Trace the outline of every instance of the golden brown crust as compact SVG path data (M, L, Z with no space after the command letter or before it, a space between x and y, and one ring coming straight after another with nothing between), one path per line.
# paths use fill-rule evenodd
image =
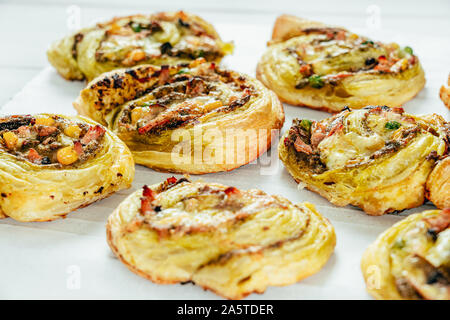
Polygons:
M397 44L383 44L352 33L345 29L284 14L276 20L271 41L268 44L268 48L258 63L256 72L257 78L269 88L275 91L282 101L298 106L303 106L329 112L338 112L347 106L356 109L369 105L381 105L400 106L415 96L425 85L424 72L417 58L409 47L401 50ZM324 54L334 50L336 55ZM384 59L389 56L396 58Z
M221 69L213 64L206 63L199 60L187 67L183 65L168 67L160 67L145 65L133 68L114 71L105 74L89 83L74 103L74 107L80 114L88 116L112 129L130 148L137 163L162 171L198 174L221 171L229 171L252 161L269 149L273 138L273 130L280 129L284 122L284 111L281 103L275 94L263 86L260 82L245 75L232 71ZM124 121L128 111L141 105L141 101L152 99L158 90L167 90L180 97L174 104L163 97L165 110L182 107L184 102L190 103L196 99L213 99L219 107L202 113L197 117L192 109L183 114L194 118L178 124L173 120L182 118L169 112L159 122L168 125L155 125L154 133L141 133L140 129L125 130ZM186 154L186 161L177 163L173 160L176 144L171 136L181 134L194 138L190 156ZM195 149L202 150L203 158L208 150L216 150L218 156L225 155L225 160L209 161L194 159ZM217 88L211 93L207 92L189 96L183 92L192 89L188 86L196 81L205 83L204 87ZM236 146L228 146L228 140L235 134L238 142ZM196 128L201 131L202 139L195 139ZM161 106L160 100L156 100L155 105ZM162 83L160 78L169 76ZM180 93L180 86L186 86ZM206 140L215 138L212 142Z
M440 89L439 95L445 106L450 109L450 87L446 87L443 85ZM450 74L449 76L447 85L450 86Z
M259 190L250 190L246 191L213 183L181 181L171 177L164 183L140 190L126 199L107 220L107 241L115 255L133 272L156 283L169 284L189 281L229 299L240 299L252 293L263 293L268 285L287 285L298 281L318 271L328 259L334 248L335 240L334 230L327 220L319 215L311 204L293 205L286 199L278 196L272 197ZM158 257L167 256L164 262ZM153 210L157 210L158 216L154 215ZM279 260L281 253L284 258Z
M428 178L426 186L427 190L427 198L435 204L439 209L450 208L450 157L446 157L438 162L436 166Z

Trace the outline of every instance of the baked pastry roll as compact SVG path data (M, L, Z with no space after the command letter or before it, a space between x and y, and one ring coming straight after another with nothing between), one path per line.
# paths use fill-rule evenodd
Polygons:
M450 209L443 210L432 210L410 215L381 234L374 243L370 245L363 255L361 266L366 283L368 292L377 299L400 299L409 300L416 299L439 300L450 300Z
M209 63L200 58L188 64L182 64L175 66L138 66L130 69L118 70L105 74L92 81L80 94L74 105L78 112L91 118L107 126L119 136L130 148L137 163L159 170L177 172L184 172L196 174L231 170L252 161L271 146L272 130L281 128L285 119L282 105L274 93L266 88L258 81L243 74L220 68L213 63Z
M107 238L112 251L131 271L156 283L163 284L183 283L189 281L229 299L240 299L252 293L263 293L268 285L277 286L292 284L319 271L333 252L336 242L334 229L327 219L321 216L310 203L294 204L282 197L269 195L259 190L241 190L215 183L192 182L184 178L178 180L173 176L162 183L138 190L121 203L107 220Z
M446 208L450 208L450 157L446 157L438 161L435 167L429 176L427 180L426 189L427 187L427 198L435 204L438 208L442 209Z
M330 112L338 112L346 106L356 109L369 105L382 105L399 106L412 98L424 87L425 81L423 69L410 47L400 48L397 43L384 44L353 33L345 29L287 15L282 15L276 20L271 40L257 67L257 77L269 88L275 91L281 100L293 105L305 106Z
M222 41L213 26L198 16L181 11L176 12L164 12L148 15L135 15L123 17L118 17L90 28L85 28L52 44L47 53L49 61L63 77L69 80L90 80L103 73L117 68L134 66L140 64L153 64L157 65L187 62L202 57L209 61L219 62L226 54L232 53L234 45Z
M47 221L62 217L74 210L106 197L119 190L130 187L134 174L134 165L131 153L123 142L113 133L89 119L82 117L45 114L8 116L0 118L0 215L22 221Z
M307 119L295 119L289 131L285 133L279 146L279 156L290 173L298 183L323 196L336 206L354 205L361 208L370 215L378 215L419 206L424 203L426 182L436 164L436 160L442 159L442 171L429 181L429 199L440 199L449 195L445 189L444 182L449 180L448 160L443 160L448 156L449 138L448 124L438 115L414 116L406 113L400 108L376 107L372 106L357 110L347 109L327 119L320 121L311 121Z
M446 87L443 85L440 89L440 97L443 102L444 103L446 107L450 109L450 87ZM448 82L448 86L450 86L450 76L449 74Z

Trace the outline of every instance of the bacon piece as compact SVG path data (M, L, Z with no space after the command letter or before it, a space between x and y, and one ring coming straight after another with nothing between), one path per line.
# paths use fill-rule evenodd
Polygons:
M311 144L313 147L317 147L322 140L327 136L326 133L326 128L322 123L316 122L314 127L312 131L311 138Z
M52 126L45 126L41 128L40 127L38 135L42 137L51 135L51 134L55 133L58 129L56 127Z
M193 78L187 83L186 90L186 94L189 95L194 95L194 96L202 94L205 91L206 87L203 81L204 80Z
M302 152L308 154L312 154L313 152L313 151L310 145L308 145L299 137L297 137L294 143L294 147L297 152Z
M430 226L431 230L435 232L436 233L438 233L445 230L446 229L450 226L450 208L446 208L448 209L441 210L443 211L438 215L434 217L424 219Z
M350 72L343 71L343 72L338 73L340 74L325 76L324 78L330 81L335 81L349 77L354 75L354 73Z
M42 162L42 158L36 150L32 148L30 148L28 152L27 157L29 161L34 163L36 164L40 164Z
M336 133L342 129L343 129L343 123L340 121L339 121L335 123L332 127L327 135L327 137L328 137Z
M342 30L338 32L336 36L336 40L344 40L346 39L346 35L345 31Z
M77 141L75 142L74 143L74 149L75 151L78 155L80 158L84 153L83 148L81 142Z
M172 128L176 126L184 123L190 120L195 119L201 116L202 112L195 109L196 105L192 103L188 102L183 102L178 105L172 109L168 109L163 112L159 113L156 117L152 119L146 124L138 129L139 134L144 134L157 127L163 126L167 124L171 124Z
M30 136L31 134L30 127L28 126L22 126L18 128L18 136L21 138L26 138Z
M401 107L392 107L391 109L393 112L401 114L404 113L404 109Z
M166 83L170 76L170 74L169 67L166 65L162 65L164 66L161 66L159 77L159 85L162 85Z
M326 35L328 39L329 40L334 39L335 35L335 34L332 30L328 30L327 32L326 30Z
M390 71L390 67L391 65L387 59L384 55L383 55L378 58L378 63L375 67L374 70L376 70L384 72L388 72Z
M141 197L141 208L140 210L142 214L146 214L148 213L155 212L151 203L155 198L155 192L146 185L144 185L143 190L143 194L142 192L143 197Z
M88 131L83 137L80 141L83 145L87 145L89 143L94 140L96 140L104 135L106 131L102 126L98 125L94 126L96 127L90 127Z
M150 199L152 202L155 198L155 192L146 185L144 185L143 190L143 196Z

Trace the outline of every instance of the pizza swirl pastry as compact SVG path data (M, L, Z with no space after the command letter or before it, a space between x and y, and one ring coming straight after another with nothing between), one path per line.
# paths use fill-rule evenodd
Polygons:
M378 299L400 299L409 300L416 299L439 300L450 300L450 209L443 210L433 210L411 215L393 226L379 236L375 242L365 251L361 264L362 271L367 285L368 292Z
M353 33L340 27L336 27L283 14L276 20L271 41L267 50L262 57L257 68L257 77L269 88L275 91L281 100L294 105L305 106L330 112L338 112L346 106L356 109L369 105L386 104L392 106L399 106L412 98L424 87L425 81L423 69L410 47L400 48L397 43L384 44Z
M187 64L182 64L175 66L140 66L125 70L117 70L103 75L94 80L81 93L74 105L80 114L88 116L112 129L130 148L137 163L156 169L166 171L196 173L204 173L230 170L252 161L271 146L271 129L280 129L284 121L284 113L281 103L273 92L265 88L260 82L245 75L220 68L213 63L207 63L202 58ZM234 144L235 137L239 143Z
M106 197L118 190L130 187L134 174L134 165L131 153L123 142L111 132L90 120L83 117L71 117L59 115L41 114L37 115L11 116L0 118L0 216L22 221L49 221L65 215L74 210Z
M133 272L156 283L169 284L189 281L229 299L240 299L252 293L263 293L268 285L278 286L292 284L320 270L333 252L336 240L334 230L330 223L316 211L313 205L308 203L294 205L283 197L269 195L259 190L241 190L215 183L192 182L184 178L178 180L173 177L160 184L138 190L121 203L107 221L107 236L109 245L118 258Z
M104 72L123 67L128 67L140 64L152 64L157 65L187 62L202 57L209 61L220 61L223 56L232 52L234 45L222 41L212 25L195 15L180 11L176 12L164 12L148 15L136 15L124 17L118 17L90 28L81 29L75 33L56 42L51 46L47 53L50 62L64 78L71 80L90 80Z
M449 126L440 115L415 116L404 113L402 108L374 107L368 107L358 110L347 110L321 121L311 121L307 119L295 119L290 129L283 137L279 147L279 156L294 179L309 189L318 193L337 206L353 205L358 206L371 215L380 215L399 210L416 207L423 204L426 195L442 208L444 203L448 203L448 188L450 176L449 147Z

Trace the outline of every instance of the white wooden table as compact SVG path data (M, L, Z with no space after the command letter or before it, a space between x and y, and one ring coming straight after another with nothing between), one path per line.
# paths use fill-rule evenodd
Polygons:
M437 97L439 88L446 80L450 67L450 0L406 1L342 1L328 0L314 1L284 0L270 1L254 0L200 1L192 0L152 1L72 0L33 0L18 1L0 0L0 106L9 102L4 109L11 113L22 110L51 111L60 109L73 113L70 104L84 84L67 82L59 77L48 66L45 53L49 43L65 35L79 23L83 26L117 15L181 9L197 13L214 24L225 41L235 40L235 54L224 61L234 69L253 75L257 61L265 48L265 42L269 39L274 20L279 14L286 13L343 26L378 40L392 41L411 46L420 58L426 73L427 85L415 99L404 106L411 113L438 112L448 120L450 114ZM168 176L139 166L133 189L120 192L108 199L72 214L66 219L48 223L22 224L9 219L0 220L0 275L0 298L142 298L146 299L191 298L211 299L217 297L192 286L156 286L128 272L110 253L105 243L104 224L107 216L127 194L147 183L155 183ZM252 295L251 298L282 298L291 299L324 298L368 299L359 269L359 260L364 249L377 235L402 217L391 215L380 217L369 217L354 208L336 208L317 195L305 190L298 191L294 182L282 166L274 175L261 175L256 165L249 165L234 171L204 176L205 181L216 181L244 188L258 187L270 193L282 194L293 201L309 201L314 203L335 226L338 240L335 254L320 273L298 284L282 288L271 288L263 296ZM326 117L325 113L286 106L286 130L294 117L303 116L315 119ZM71 286L71 277L77 275L77 267L82 268L81 288ZM408 214L433 207L425 205L403 213ZM39 76L13 99L13 98L35 75Z

